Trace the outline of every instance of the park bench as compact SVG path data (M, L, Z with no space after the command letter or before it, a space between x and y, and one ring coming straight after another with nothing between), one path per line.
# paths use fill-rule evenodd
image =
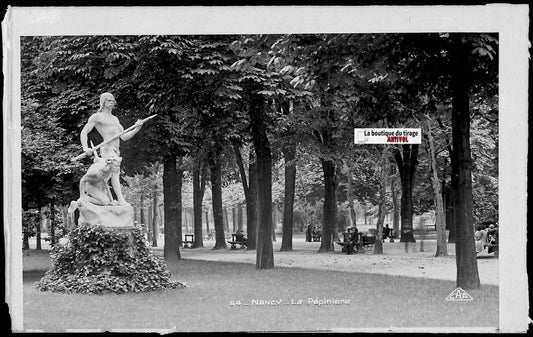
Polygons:
M183 247L186 248L192 248L192 246L194 242L194 235L192 234L185 234L184 236L185 238L183 242Z
M321 234L318 230L317 232L313 232L312 235L312 241L315 242L320 242L321 240Z
M370 235L366 234L366 235L361 233L360 236L360 244L364 247L368 246L372 246L375 244L376 236L374 235Z
M355 248L355 252L360 252L362 248L363 249L373 246L375 244L376 236L374 235L366 235L362 233L359 233L359 239L357 243L354 248ZM350 233L344 231L343 236L343 241L337 241L336 243L343 248L340 250L345 253L347 250L347 245L348 247Z
M336 243L340 245L342 247L341 251L344 253L346 252L348 243L349 241L349 234L351 234L347 232L343 232L343 241L337 241Z
M246 237L244 240L237 240L237 234L235 233L232 234L232 239L227 241L230 245L231 243L231 249L237 249L236 244L240 245L240 248L246 248L247 246L247 241Z

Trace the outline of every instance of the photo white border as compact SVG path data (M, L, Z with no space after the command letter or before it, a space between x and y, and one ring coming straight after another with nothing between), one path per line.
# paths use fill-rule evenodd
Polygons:
M312 6L263 7L259 6L235 7L10 7L2 24L4 51L3 67L4 75L3 125L4 169L4 230L6 265L6 301L9 305L13 331L23 331L21 204L20 129L20 37L30 35L125 35L174 34L335 33L452 32L499 32L500 50L499 58L500 66L499 125L500 130L499 165L500 182L499 197L501 247L499 260L500 286L500 332L526 332L528 324L528 289L526 267L526 239L528 103L528 51L529 7L524 5L492 4L481 6ZM434 329L434 331L450 331L445 329Z

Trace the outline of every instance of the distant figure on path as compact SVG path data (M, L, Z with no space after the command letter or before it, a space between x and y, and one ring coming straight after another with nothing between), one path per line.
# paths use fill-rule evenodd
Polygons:
M386 224L386 225L383 229L383 236L382 241L384 242L386 238L388 238L390 234L390 228L388 224Z
M306 242L311 242L312 240L312 232L311 225L309 224L307 225L306 234Z

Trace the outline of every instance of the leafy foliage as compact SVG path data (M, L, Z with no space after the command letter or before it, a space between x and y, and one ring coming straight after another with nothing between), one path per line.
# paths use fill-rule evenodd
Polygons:
M27 236L28 237L32 237L36 235L37 227L39 226L40 218L40 213L39 211L35 209L30 209L32 210L23 211L22 214L22 226L23 234Z
M68 242L54 247L51 254L53 266L38 283L38 288L42 291L51 291L71 293L85 293L94 294L112 292L120 293L131 292L139 292L163 289L171 289L185 286L179 282L172 280L170 273L161 258L153 253L149 248L139 229L135 228L129 232L82 224L71 231L68 235Z
M376 163L368 153L368 148L353 145L353 127L420 127L416 117L425 113L442 120L441 129L435 132L439 167L443 181L448 181L450 151L446 151L451 130L450 59L451 34L424 34L323 34L212 36L84 36L26 37L22 38L23 132L23 172L24 199L39 202L62 197L74 191L82 168L73 166L66 160L77 153L76 138L81 125L98 106L98 92L113 91L119 104L116 113L124 126L131 125L135 119L156 113L158 117L143 127L142 135L120 145L125 161L122 169L131 176L125 189L136 203L142 192L157 190L161 177L154 177L153 184L134 173L150 174L150 164L170 154L197 156L215 145L247 144L251 138L248 110L252 96L260 96L265 103L264 111L273 158L278 160L287 146L297 148L296 217L319 219L313 210L324 202L324 187L320 160L330 161L339 167L348 162L351 172L337 171L337 203L345 202L347 176L352 177L355 199L370 206L375 205L377 188ZM498 40L494 34L463 34L470 47L473 69L471 97L474 215L479 220L497 218L497 148L498 90L497 76ZM434 206L425 153L420 151L413 195L414 211L421 214ZM231 159L224 148L221 159L225 205L234 206L244 201ZM281 205L283 182L280 165L273 164L273 200ZM210 193L206 193L206 201L210 201Z
M21 154L22 164L22 179L23 193L26 201L33 200L37 205L44 204L50 200L69 200L75 188L71 182L81 175L81 165L70 161L76 152L76 146L72 143L72 138L59 124L55 116L47 116L41 105L33 99L23 101L22 108Z

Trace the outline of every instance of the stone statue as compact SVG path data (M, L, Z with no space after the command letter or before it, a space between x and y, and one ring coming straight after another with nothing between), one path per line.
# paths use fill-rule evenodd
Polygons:
M135 124L135 128L127 132L123 133L124 129L119 122L118 118L111 113L116 103L112 94L108 93L103 93L100 97L100 108L97 112L90 116L88 121L82 130L80 135L81 141L85 154L89 156L93 153L93 149L89 147L87 134L95 128L103 138L103 144L100 148L101 158L106 159L112 157L120 158L120 149L119 151L120 140L126 141L133 137L139 131L143 124L143 120L138 120ZM110 178L113 190L117 197L118 204L122 205L127 203L123 196L119 179L120 168L113 170ZM122 133L119 138L115 137Z
M114 156L111 156L107 158L102 158L95 156L95 161L89 168L87 172L80 181L80 198L86 197L86 200L94 204L103 206L117 204L113 199L108 183L113 174L120 170L120 165L122 158Z
M125 130L112 112L116 102L110 93L103 93L100 98L100 109L89 118L81 133L81 141L84 153L72 159L74 161L94 154L94 161L80 181L80 197L69 206L69 213L79 210L78 226L70 230L67 236L59 240L59 244L54 249L52 256L52 266L38 284L38 288L42 291L75 292L75 293L136 292L163 289L184 288L185 285L170 278L170 272L164 263L163 258L152 252L148 247L142 232L134 226L134 209L123 197L119 180L121 159L119 150L120 140L128 140L136 134L145 122L156 115L138 121L131 127ZM96 146L89 147L87 136L94 127L102 136L104 141ZM114 200L109 181L117 198Z
M116 103L112 93L103 93L100 97L100 109L89 117L88 121L81 131L80 138L84 153L72 160L77 160L87 156L94 155L94 161L80 181L80 198L76 201L71 202L69 213L73 213L76 208L80 208L80 222L86 222L92 224L100 224L107 227L133 227L133 207L124 199L119 179L121 160L119 147L121 140L126 141L138 133L144 123L157 115L151 116L143 120L139 120L131 127L124 130L117 117L111 113ZM88 145L88 134L95 128L103 138L103 142L96 147ZM117 199L114 201L109 185L109 180ZM101 149L98 157L97 149Z

